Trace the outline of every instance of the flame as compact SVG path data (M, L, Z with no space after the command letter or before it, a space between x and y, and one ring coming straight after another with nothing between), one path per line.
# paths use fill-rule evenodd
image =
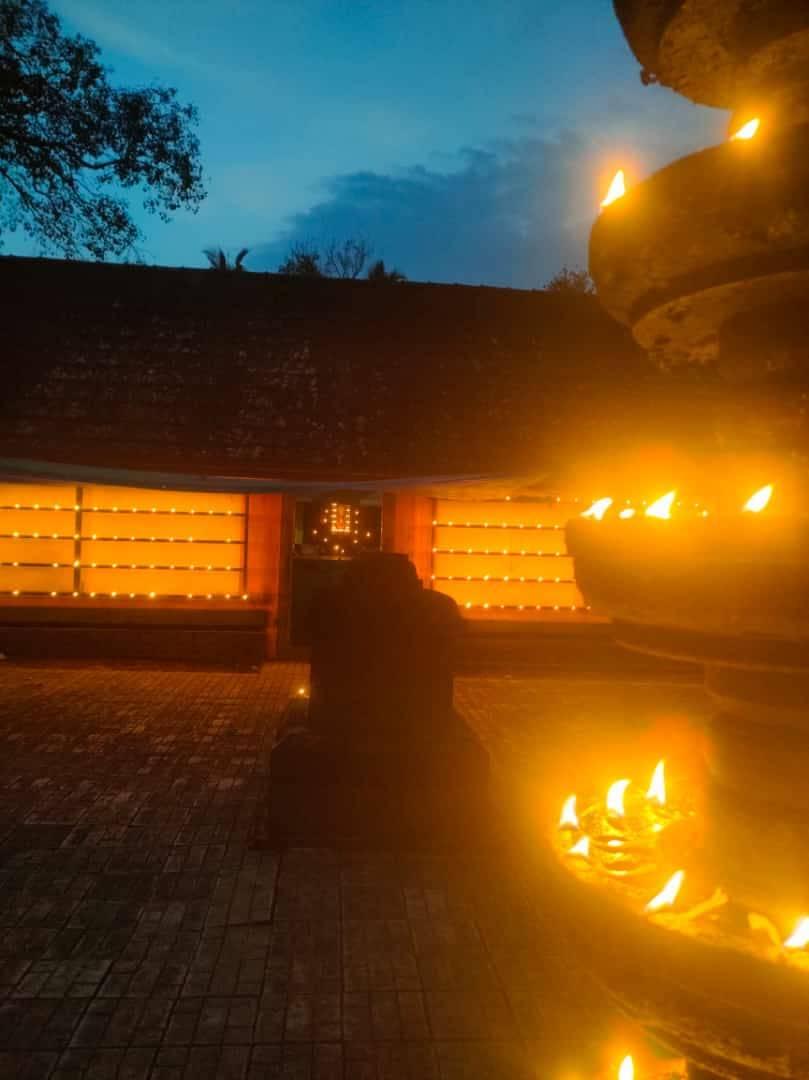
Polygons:
M559 828L564 828L568 827L578 829L579 823L576 807L576 795L572 794L565 802L562 809L559 822Z
M619 513L619 518L624 519L630 519L635 516L636 512L634 508L626 508Z
M608 811L618 816L624 816L625 811L624 804L624 795L631 781L628 779L622 779L613 783L607 792L606 803Z
M587 836L582 836L577 843L568 850L567 854L573 856L579 856L584 858L588 858L590 853L590 838Z
M676 495L676 491L672 490L658 499L650 506L645 510L645 516L661 519L669 519L671 516L671 509Z
M647 799L654 799L662 806L666 804L666 791L664 762L662 759L655 768L652 777L649 788L646 793Z
M627 1055L620 1064L618 1072L618 1080L634 1080L635 1074L634 1063L631 1055Z
M772 484L768 484L757 491L750 497L743 507L743 511L745 511L757 513L761 511L768 505L774 490Z
M664 907L672 906L676 900L684 879L685 874L683 870L676 871L663 888L646 906L646 911L652 912L657 911Z
M624 170L620 168L615 174L610 184L606 195L600 204L602 208L607 207L626 194L626 186Z
M754 117L748 121L733 134L729 137L731 141L738 140L749 140L753 138L759 130L760 124L760 118Z
M784 948L795 949L804 948L809 942L809 917L803 917L798 922L791 936L784 941Z
M595 501L587 510L583 512L581 516L587 518L593 518L600 521L613 503L613 499L609 497L605 497Z

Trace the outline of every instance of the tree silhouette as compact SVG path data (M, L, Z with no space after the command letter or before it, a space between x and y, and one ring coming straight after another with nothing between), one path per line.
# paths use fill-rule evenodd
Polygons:
M20 228L45 248L73 258L85 253L97 259L130 251L140 235L123 194L124 189L143 189L145 209L167 221L171 213L183 207L195 211L204 197L198 140L192 130L198 119L194 107L180 105L172 88L120 89L111 86L96 44L81 36L64 36L60 22L43 0L0 0L0 234Z
M279 273L295 276L310 277L321 277L325 275L321 265L321 255L317 248L307 242L297 242L291 246L286 258L278 269Z
M309 277L331 277L347 279L355 279L361 276L372 254L372 246L363 238L349 238L340 242L332 241L321 250L317 245L307 241L297 242L292 245L285 259L279 267L279 273Z
M406 275L402 272L395 268L388 270L385 266L384 260L380 259L373 263L369 269L367 275L368 281L399 283L407 280Z
M586 295L594 295L596 291L594 283L587 270L563 268L543 285L544 291L559 293L572 293Z
M244 270L243 263L244 259L249 252L248 248L241 248L231 263L225 251L221 248L207 248L203 250L212 270L223 272L238 272Z

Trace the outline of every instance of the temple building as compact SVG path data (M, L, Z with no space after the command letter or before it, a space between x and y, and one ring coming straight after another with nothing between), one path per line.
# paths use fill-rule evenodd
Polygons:
M585 449L614 444L629 427L636 434L655 377L629 335L587 295L441 285L291 278L275 275L3 258L0 273L6 303L0 441L0 648L10 655L122 656L259 662L305 645L309 598L358 551L376 548L407 553L425 585L453 596L469 622L584 625L592 619L581 598L564 542L564 524L598 494L576 479L575 465Z

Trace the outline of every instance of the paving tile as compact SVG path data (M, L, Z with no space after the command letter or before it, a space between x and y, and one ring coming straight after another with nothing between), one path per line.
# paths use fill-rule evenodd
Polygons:
M267 763L276 721L307 671L300 663L267 664L258 674L89 665L6 665L0 665L0 1076L23 1080L420 1080L512 1080L593 1072L582 1024L593 1042L608 1038L613 1014L559 941L538 883L503 850L449 855L318 848L267 851L256 842L268 782ZM603 741L645 722L662 701L660 688L611 688L562 679L464 677L456 682L456 703L501 766L534 783L562 735L581 747L594 727ZM695 690L665 690L668 711L700 709Z

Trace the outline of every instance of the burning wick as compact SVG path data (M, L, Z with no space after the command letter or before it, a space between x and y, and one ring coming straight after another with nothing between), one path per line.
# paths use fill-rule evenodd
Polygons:
M730 141L743 140L749 140L753 138L758 131L760 126L760 118L756 117L749 120L732 135L730 137Z
M306 695L306 688L304 687L299 687L297 691L297 695L301 697L305 697Z
M645 516L661 519L669 519L671 516L671 510L677 491L673 490L661 497L646 509Z
M661 806L666 805L666 790L664 766L664 762L662 759L657 765L653 773L649 788L646 793L646 798L650 800L654 800Z
M625 175L623 170L619 169L615 174L610 184L606 195L600 205L602 209L605 208L625 195L626 189Z
M757 513L763 510L768 504L773 493L773 485L769 484L761 488L750 497L743 507L743 511Z
M619 518L624 519L630 519L635 516L636 512L634 508L626 508L619 513Z
M684 871L680 870L673 874L662 890L647 904L645 910L649 912L654 912L659 910L664 907L672 906L676 900L685 876Z
M595 501L588 509L580 515L585 518L592 518L600 521L613 503L613 499L609 497L605 497Z
M579 829L579 822L576 809L576 796L575 794L568 797L563 806L559 822L559 828L568 828Z
M567 854L571 856L579 856L584 858L588 858L590 853L590 838L587 836L582 836L577 843L568 850Z
M616 816L623 817L625 812L624 801L624 797L626 790L631 782L629 779L622 779L613 783L607 792L606 801L607 810Z
M634 1080L635 1074L633 1059L631 1055L627 1055L620 1064L618 1072L618 1080Z
M797 949L804 948L809 942L809 917L803 917L799 921L790 937L784 941L784 948Z

